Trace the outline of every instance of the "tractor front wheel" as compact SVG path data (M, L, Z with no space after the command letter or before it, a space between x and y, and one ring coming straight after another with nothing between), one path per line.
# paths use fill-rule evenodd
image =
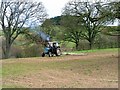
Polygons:
M42 56L43 57L45 57L45 53L43 51Z

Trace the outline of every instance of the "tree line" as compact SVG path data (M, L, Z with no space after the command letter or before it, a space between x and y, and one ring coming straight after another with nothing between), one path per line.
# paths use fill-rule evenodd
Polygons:
M19 36L24 34L31 38L34 41L38 42L42 42L41 38L40 41L37 36L29 30L32 27L36 27L34 26L40 25L40 26L44 32L48 34L54 38L61 40L73 42L76 44L76 49L78 49L79 44L80 40L84 39L88 41L90 49L91 49L94 43L94 41L97 35L101 32L101 28L102 28L110 23L115 21L117 18L119 21L120 17L120 2L106 2L108 3L98 2L93 3L91 2L82 2L79 0L74 0L67 3L64 8L61 16L56 18L48 19L47 18L48 15L44 6L41 2L29 2L28 0L23 2L18 0L19 1L6 0L8 1L2 1L0 7L0 24L2 28L4 39L5 37L5 47L4 45L3 50L5 57L5 58L9 58L10 54L10 50L13 43L16 39ZM43 23L42 24L42 25L39 24Z
M43 27L46 28L44 31L49 32L50 30L54 32L55 32L54 27L53 29L53 24L55 28L55 24L61 27L61 32L63 32L61 37L66 41L68 41L72 42L76 44L76 49L78 49L79 44L80 40L87 40L89 43L89 48L91 49L93 45L97 35L99 35L104 28L105 30L105 26L109 25L110 23L114 23L116 19L119 20L120 18L120 11L119 13L120 7L120 2L106 2L108 3L97 2L93 3L89 2L82 2L74 0L69 2L68 2L64 8L63 11L62 15L57 17L46 20L43 24ZM118 33L120 31L118 26L117 29L113 29L114 33L116 31ZM56 34L48 33L52 36L53 36ZM109 33L108 33L109 35L111 34Z

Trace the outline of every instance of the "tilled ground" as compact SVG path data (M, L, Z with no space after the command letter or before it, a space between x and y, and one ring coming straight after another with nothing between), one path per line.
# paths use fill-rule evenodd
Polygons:
M43 62L47 62L50 63L51 62L62 63L63 67L60 67L58 63L58 67L56 66L49 66L49 64L47 65L50 67L40 68L33 72L25 73L26 74L16 76L14 75L3 76L3 87L19 87L38 88L79 88L117 88L118 86L118 57L117 53L113 53L111 52L107 53L103 52L104 53L90 53L79 55L64 55L60 57L46 57L42 58L42 57L35 58L31 58L13 59L7 61L3 61L3 66L5 65L9 65L18 63L32 64L36 65ZM65 67L64 63L70 63L67 61L71 61L70 64L66 64L66 66ZM77 64L77 60L79 61ZM87 65L86 63L87 61Z

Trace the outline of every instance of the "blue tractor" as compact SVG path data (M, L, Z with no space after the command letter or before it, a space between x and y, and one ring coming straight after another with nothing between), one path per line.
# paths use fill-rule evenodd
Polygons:
M46 57L44 56L47 55L50 57L56 55L56 56L60 56L62 54L61 51L60 47L58 43L59 42L47 42L47 44L45 44L44 52L42 53L42 57Z
M42 54L42 57L45 57L45 55L49 55L49 57L56 55L56 56L60 56L62 54L61 51L59 44L60 43L53 41L55 42L50 42L51 40L50 41L50 36L41 31L39 31L38 34L43 40L45 43L46 41L45 45L44 50Z

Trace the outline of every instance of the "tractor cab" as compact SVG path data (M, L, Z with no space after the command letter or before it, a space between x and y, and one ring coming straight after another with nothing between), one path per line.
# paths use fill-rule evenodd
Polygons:
M48 42L48 44L52 47L60 47L58 42Z

